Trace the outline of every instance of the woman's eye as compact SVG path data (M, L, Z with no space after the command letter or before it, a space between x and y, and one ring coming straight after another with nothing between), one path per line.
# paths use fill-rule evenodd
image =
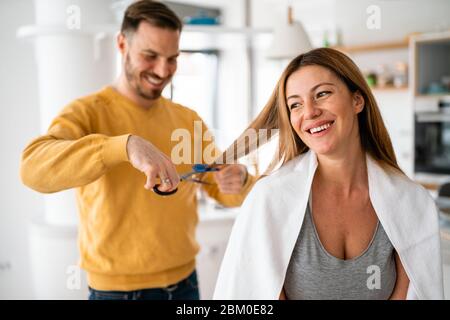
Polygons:
M302 106L298 103L293 103L292 105L291 103L290 110L292 110L296 108L300 107Z
M316 98L320 98L325 96L329 94L330 93L332 92L329 91L321 91L323 92L319 92L316 96Z

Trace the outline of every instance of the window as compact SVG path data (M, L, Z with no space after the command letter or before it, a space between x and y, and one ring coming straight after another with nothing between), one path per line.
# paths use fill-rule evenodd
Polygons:
M218 51L212 50L204 50L200 51L182 51L178 60L178 69L172 81L172 84L164 90L164 96L171 99L175 102L195 110L200 116L209 128L217 127L217 94L218 72L218 63L219 55Z

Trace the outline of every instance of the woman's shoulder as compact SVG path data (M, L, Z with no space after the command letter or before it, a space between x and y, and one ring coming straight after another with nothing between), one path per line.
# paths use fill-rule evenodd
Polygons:
M419 201L422 205L426 204L428 206L435 206L435 201L431 194L429 190L428 190L423 186L419 183L413 180L404 174L395 178L404 186L403 190L408 190L409 194L409 198L419 207Z
M371 186L377 194L382 195L382 199L387 199L391 203L407 203L414 208L426 210L428 208L434 206L434 200L430 192L420 184L409 177L404 173L393 168L384 168L378 165L377 168L371 170L371 174L369 178L372 181Z
M293 179L295 179L294 174L300 170L305 170L299 167L306 154L302 154L288 161L270 173L259 178L252 190L252 192L261 194L262 193L268 193L272 194L278 190L283 190L285 185Z
M397 170L393 169L391 170L387 170L387 174L394 183L396 185L403 190L413 193L425 195L431 198L431 194L430 193L426 188L416 181L415 181L404 173L402 172L398 172Z

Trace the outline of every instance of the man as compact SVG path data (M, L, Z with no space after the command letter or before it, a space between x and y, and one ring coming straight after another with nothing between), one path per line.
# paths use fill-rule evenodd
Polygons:
M195 268L195 256L199 248L194 236L197 219L196 191L199 184L180 182L179 173L190 171L195 158L193 153L191 163L173 164L170 158L171 152L176 143L170 140L175 129L187 129L194 137L194 122L202 120L195 112L161 97L162 90L170 81L176 70L182 24L177 16L162 3L144 0L133 3L126 11L117 45L121 53L123 70L116 83L92 95L78 99L67 106L51 124L47 134L32 141L23 152L21 176L24 183L38 192L49 193L76 187L80 215L79 244L81 255L81 267L87 271L91 299L199 299ZM227 207L240 205L255 179L248 175L244 165L224 165L220 171L205 175L203 188L209 195ZM157 184L160 191L172 191L178 187L176 194L164 197L151 191ZM211 146L207 143L203 143L202 151Z

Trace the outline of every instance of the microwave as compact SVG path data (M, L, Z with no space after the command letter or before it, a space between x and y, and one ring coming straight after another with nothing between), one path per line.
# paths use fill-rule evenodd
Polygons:
M414 153L414 171L419 172L441 174L450 174L450 112L446 111L444 112L419 112L415 114L414 143L415 152Z

